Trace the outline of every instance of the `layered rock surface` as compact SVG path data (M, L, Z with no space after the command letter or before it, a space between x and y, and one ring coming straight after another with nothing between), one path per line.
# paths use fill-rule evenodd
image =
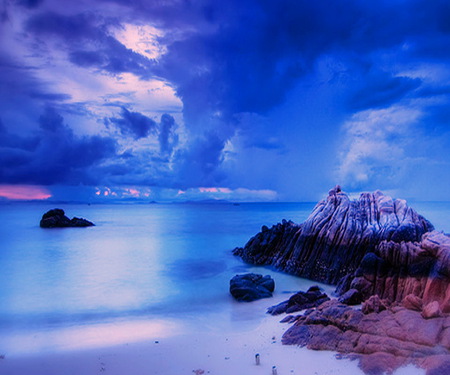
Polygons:
M422 235L435 229L432 224L407 205L405 200L391 198L378 191L371 193L363 193L358 200L351 200L337 185L329 194L326 199L318 203L309 217L303 224L296 224L291 221L284 221L270 228L263 226L262 231L249 240L243 248L236 248L233 252L247 262L260 265L270 265L289 273L330 284L341 284L340 292L344 293L351 288L351 284L356 276L355 272L360 266L365 255L375 253L377 248L387 243L400 246L405 242L417 243L421 241Z
M445 375L450 368L450 316L446 315L423 320L420 312L400 307L378 309L378 312L372 312L375 302L370 302L372 308L358 310L333 300L324 303L315 310L309 310L302 316L298 316L294 319L295 323L283 335L282 342L286 344L304 346L316 350L329 350L338 352L360 360L360 367L368 374L377 374L390 373L398 367L411 363L429 370L426 374L434 374Z
M372 252L365 255L358 270L343 283L350 284L350 288L354 288L360 291L365 299L373 295L377 295L390 303L401 302L408 296L415 296L419 298L424 306L436 300L441 310L450 313L450 238L441 232L433 231L423 235L421 242L404 242L398 243L391 241L383 241Z

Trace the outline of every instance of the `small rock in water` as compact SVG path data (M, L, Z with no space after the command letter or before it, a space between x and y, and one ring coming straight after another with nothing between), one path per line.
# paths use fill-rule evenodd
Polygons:
M275 285L274 281L269 275L263 276L259 274L249 273L248 274L238 275L234 276L230 281L230 292L234 298L240 301L251 302L259 299L272 297L272 292L274 291Z
M48 211L42 217L40 223L40 227L45 228L54 228L77 227L84 227L93 226L96 225L86 219L80 218L75 217L70 219L66 216L64 210L56 208Z

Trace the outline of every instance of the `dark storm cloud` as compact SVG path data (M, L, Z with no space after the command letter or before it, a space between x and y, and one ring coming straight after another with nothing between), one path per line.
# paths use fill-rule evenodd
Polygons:
M28 104L35 99L49 102L56 101L60 102L71 99L70 95L60 92L56 92L50 89L47 84L36 77L36 69L30 66L21 64L0 50L0 95L1 99L0 104L0 109L2 104L10 103L16 100L20 101L23 109L23 104Z
M175 156L175 164L178 187L184 188L192 186L216 186L224 180L224 176L217 169L223 161L223 156L222 151L227 140L213 132L206 133L192 141L188 148L179 150Z
M342 64L346 75L352 77L342 83L342 97L346 102L346 111L350 113L365 109L387 107L398 102L421 86L421 80L402 77L379 62L386 51L392 53L398 62L406 60L412 51L402 51L404 44L412 45L423 33L441 33L430 23L438 10L430 11L430 19L425 21L417 10L423 2L395 4L385 1L372 4L355 1L331 2L291 1L201 2L184 2L174 1L160 7L142 2L132 3L139 11L139 18L157 20L168 29L183 27L196 30L176 39L171 32L161 39L167 44L167 53L161 57L153 71L173 84L178 96L182 99L185 120L193 135L200 138L191 141L189 150L184 153L186 172L180 172L186 180L191 175L195 184L200 177L215 180L213 175L224 159L222 154L226 143L241 126L234 115L241 113L252 112L264 115L283 102L296 85L315 74L316 62L325 55ZM206 128L218 135L220 142L208 142L207 148L202 134ZM265 143L262 147L276 149L280 146L275 142ZM204 154L198 149L209 149ZM188 24L191 14L193 22Z
M122 106L122 111L119 118L114 117L109 119L109 121L118 127L122 134L127 135L131 135L134 139L138 139L147 137L150 133L155 131L157 127L157 123L152 119L138 112L132 112Z
M127 48L110 34L108 28L113 27L121 27L117 20L111 18L107 19L90 13L82 13L68 16L50 12L45 12L31 17L27 23L27 30L36 37L49 37L64 40L66 50L70 62L81 67L93 67L114 74L128 72L147 79L151 76L150 69L153 64L151 60Z
M53 184L57 183L80 184L96 183L101 176L96 176L92 173L94 168L105 159L114 156L116 151L116 143L114 139L97 136L91 136L77 137L69 127L65 125L63 117L51 107L47 107L38 120L40 130L32 138L8 133L4 126L0 126L0 133L2 140L0 144L0 182L6 183Z
M44 1L45 0L19 0L18 3L20 5L27 8L31 9L39 7Z
M21 136L9 133L6 128L3 124L2 120L0 118L0 148L3 148L13 150L18 150L19 152L24 151L31 151L35 150L39 143L39 138L35 136Z
M374 74L368 74L360 84L361 85L354 88L354 93L350 89L349 103L349 107L354 110L362 110L370 108L378 108L387 107L401 100L406 95L410 93L421 85L422 81L419 79L412 79L408 77L393 77L392 75L381 72L377 72Z
M0 142L2 159L19 166L14 172L2 167L2 179L44 181L44 170L52 171L47 178L54 182L93 181L97 180L190 186L218 185L229 178L221 167L226 159L226 146L233 137L244 136L239 143L242 147L278 154L290 140L273 133L284 126L289 137L307 132L311 156L295 153L305 164L326 157L313 152L317 145L326 148L324 133L333 139L341 124L322 97L314 99L325 107L308 108L305 87L332 87L333 98L330 107L338 103L340 119L347 118L363 110L386 108L403 103L408 99L441 98L445 103L424 108L428 113L421 118L444 125L448 115L446 111L448 83L435 76L433 87L423 79L409 78L408 72L419 66L436 63L449 65L450 7L446 1L428 2L424 0L363 2L358 0L328 1L271 1L267 0L227 1L184 1L104 0L87 7L81 2L23 1L21 11L27 12L26 32L38 54L44 55L56 45L70 64L86 69L86 74L114 75L127 72L145 80L157 77L171 86L182 101L187 142L178 145L175 120L169 115L163 115L159 122L144 115L144 109L131 104L131 97L108 104L123 107L121 113L108 119L122 134L138 140L153 135L159 142L159 152L140 153L133 149L117 157L114 139L99 137L77 137L64 122L58 111L49 109L39 118L40 129L34 136L15 135L0 128L4 137ZM20 64L2 64L0 55L0 113L9 130L19 123L12 113L27 113L29 118L46 103L57 109L72 99L63 92L52 90L36 77L37 70ZM156 59L149 59L130 49L114 37L114 32L127 24L155 26L164 32L158 40L166 53ZM307 120L317 118L307 112L330 112L329 121L301 121L286 115L287 123L281 124L273 113L282 105L296 109L292 116L304 113ZM243 124L241 113L253 113L274 120L266 125ZM272 177L261 177L261 188ZM78 111L80 118L86 115L81 105ZM174 164L172 169L166 168L169 161ZM233 150L238 159L240 150ZM39 172L33 175L30 166ZM73 155L86 155L79 159Z

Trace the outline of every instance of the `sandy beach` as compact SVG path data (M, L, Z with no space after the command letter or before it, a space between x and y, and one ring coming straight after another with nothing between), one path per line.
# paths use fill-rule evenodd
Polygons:
M84 374L139 375L158 375L207 374L226 375L237 374L260 375L271 375L275 365L278 375L294 374L299 375L325 375L330 374L363 375L356 362L345 359L337 360L334 352L320 352L281 344L281 335L290 326L279 323L280 316L261 315L261 321L246 320L246 314L254 311L265 302L257 301L254 305L236 304L235 316L230 320L228 314L219 313L207 321L199 321L194 324L185 324L180 320L157 320L122 322L66 329L62 331L39 334L29 333L28 350L23 345L25 337L16 338L23 344L17 353L7 354L0 361L0 373L11 375L31 374L36 375ZM396 371L396 375L415 375L424 374L423 370L410 366ZM255 357L258 353L260 357L260 364L256 366ZM243 320L235 324L240 313Z

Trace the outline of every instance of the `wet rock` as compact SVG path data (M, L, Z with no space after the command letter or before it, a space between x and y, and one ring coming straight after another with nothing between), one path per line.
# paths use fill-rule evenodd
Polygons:
M76 227L83 227L94 226L94 224L86 219L74 217L75 218L70 219L66 216L64 210L56 208L48 211L42 217L40 223L40 227L45 228L53 228Z
M268 275L264 276L257 274L251 273L240 275L234 276L230 281L230 292L234 298L239 301L243 301L248 302L264 298L272 297L272 292L274 291L275 285L274 280Z
M330 299L326 294L321 292L317 286L311 286L306 293L301 291L293 295L290 299L272 307L268 308L267 313L274 315L278 315L284 313L288 313L288 314L318 306L324 302Z

